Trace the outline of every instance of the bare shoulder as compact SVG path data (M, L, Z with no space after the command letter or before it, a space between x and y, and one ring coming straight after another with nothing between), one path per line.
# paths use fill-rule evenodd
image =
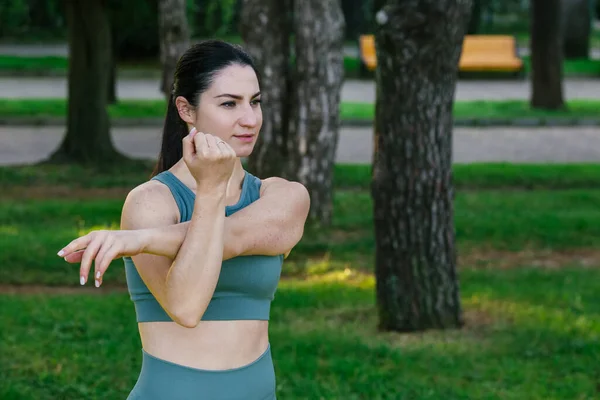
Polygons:
M121 220L121 229L141 229L174 224L178 222L178 210L177 205L168 187L160 182L152 180L141 184L130 191L125 200L122 211Z
M298 196L304 198L309 199L309 195L308 191L304 185L299 182L291 181L278 177L272 177L261 180L261 196L268 190L274 191L275 190L280 190L288 192L292 196Z
M302 183L294 181L290 181L279 177L271 177L261 181L261 185L260 196L263 197L271 195L284 199L289 203L293 204L295 211L304 214L308 213L310 206L310 196L308 191Z

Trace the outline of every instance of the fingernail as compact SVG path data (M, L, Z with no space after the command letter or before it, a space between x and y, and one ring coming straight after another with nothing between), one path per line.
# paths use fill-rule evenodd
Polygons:
M99 280L95 280L95 287L98 288L100 287L100 284Z
M196 128L194 127L190 130L189 135L190 136L194 136L192 135L196 133Z
M80 283L81 285L85 285L85 279L82 275L80 278Z
M96 274L96 278L99 279L101 274L100 275L100 271L99 270Z
M64 250L60 250L57 254L60 258L61 257L65 254Z

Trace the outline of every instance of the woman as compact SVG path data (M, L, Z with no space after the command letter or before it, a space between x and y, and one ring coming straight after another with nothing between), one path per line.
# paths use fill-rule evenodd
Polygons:
M69 262L81 262L80 275L81 285L86 283L92 259L95 265L95 284L100 287L104 272L113 258L124 256L129 293L135 305L143 355L141 373L128 399L212 399L275 399L275 379L268 334L270 304L276 290L284 257L301 238L309 206L308 193L302 185L279 178L259 179L244 171L240 158L252 153L262 122L258 74L249 56L239 47L219 41L206 41L190 48L179 60L164 127L161 151L155 177L129 192L123 207L120 231L96 231L75 240L58 253Z

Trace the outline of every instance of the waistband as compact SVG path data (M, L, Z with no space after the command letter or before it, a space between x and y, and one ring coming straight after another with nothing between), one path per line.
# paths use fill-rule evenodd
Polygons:
M169 368L177 368L191 372L214 374L233 372L237 372L252 368L254 365L259 364L266 359L271 357L271 348L269 343L266 349L257 359L247 364L236 368L216 370L196 368L176 363L154 356L142 349L143 357L143 361L146 361L159 364L163 364Z
M195 400L199 399L222 400L272 400L276 398L276 384L274 368L269 345L262 355L250 363L237 368L222 370L212 370L200 369L179 364L156 357L142 349L143 358L141 372L135 385L127 400L135 400L139 399L148 400Z

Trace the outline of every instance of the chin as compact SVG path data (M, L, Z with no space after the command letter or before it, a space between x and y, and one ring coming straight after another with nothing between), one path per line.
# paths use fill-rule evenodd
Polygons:
M249 157L253 151L254 148L254 144L247 146L239 146L238 148L234 149L238 158L240 158Z

